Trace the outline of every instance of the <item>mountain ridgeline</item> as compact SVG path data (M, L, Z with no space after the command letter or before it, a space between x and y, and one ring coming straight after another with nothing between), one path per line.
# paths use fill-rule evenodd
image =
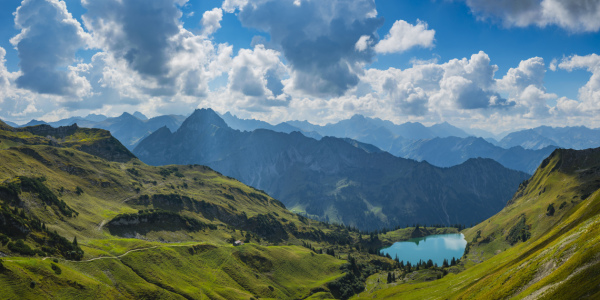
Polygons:
M506 147L500 147L496 141L491 142L482 138L471 136L464 131L445 122L427 127L419 123L406 123L398 125L389 121L356 115L349 119L322 126L312 124L305 121L289 121L274 126L262 121L239 119L229 113L222 115L225 122L232 128L241 130L250 131L257 129L269 129L275 131L289 133L295 131L301 131L304 135L318 139L324 136L330 136L342 138L348 138L373 145L396 156L421 161L426 161L438 167L451 167L462 163L471 158L492 158L507 168L533 174L539 164L557 147L552 145L560 145L565 148L572 144L593 145L600 146L597 138L594 142L589 135L597 131L585 128L574 128L567 130L571 136L570 140L562 142L549 142L539 149L529 149L527 144L515 144L505 143ZM560 128L548 128L544 132L550 135L554 132L565 132Z
M250 132L243 132L232 129L211 109L196 110L174 133L164 126L142 141L133 151L138 158L151 165L188 164L202 164L265 191L282 202L293 211L321 220L345 224L363 229L373 229L418 224L474 224L489 217L504 207L521 182L529 177L526 173L507 169L491 159L471 159L460 165L449 168L439 168L426 163L396 157L371 146L331 137L326 137L318 141L296 132L288 134L261 129Z

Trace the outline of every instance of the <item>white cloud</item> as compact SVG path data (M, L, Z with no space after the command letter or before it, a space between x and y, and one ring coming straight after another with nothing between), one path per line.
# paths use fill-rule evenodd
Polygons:
M283 63L279 59L280 53L271 49L267 49L262 45L257 45L253 50L245 49L241 49L238 54L232 61L232 66L229 72L229 80L228 89L232 96L243 100L238 104L249 108L258 109L265 109L271 106L276 106L287 105L287 100L283 92L282 78L287 75L287 70Z
M170 0L156 0L152 1L138 0L82 0L83 6L88 10L82 17L86 28L90 30L98 47L124 63L143 76L152 78L163 84L170 84L173 80L167 76L169 72L168 64L177 46L171 41L180 31L180 20L182 13L177 6L180 1Z
M558 98L556 94L547 93L544 84L544 78L546 70L544 60L540 57L535 57L521 61L517 68L510 68L505 76L497 81L498 88L509 93L511 98L524 112L524 117L529 118L542 118L549 117L551 108L547 104L549 100L553 100Z
M554 25L573 32L597 32L600 28L600 2L593 0L464 0L466 3L477 16L484 19L488 18L501 20L505 26L511 26L524 27L534 25L540 27L544 27Z
M87 95L90 91L90 85L85 78L79 76L67 67L75 62L75 55L78 50L85 47L89 44L89 36L67 10L65 2L57 0L24 0L15 13L15 25L21 32L10 40L17 50L20 60L21 75L16 79L17 86L42 94L50 94L75 97L81 97Z
M202 31L202 36L209 36L216 32L221 27L220 23L223 17L223 10L219 8L215 8L211 10L204 12L201 22L202 26L203 26Z
M241 7L244 7L248 2L248 0L224 0L222 5L222 9L227 12L230 13L234 13L235 11Z
M579 89L579 99L582 105L579 107L583 110L596 112L600 111L600 55L595 54L591 54L586 56L573 55L562 60L558 66L561 69L569 71L577 69L585 69L592 74L588 82L584 86ZM570 103L570 107L574 104ZM563 105L567 103L564 101Z
M510 68L506 75L497 82L500 88L504 90L518 92L523 90L528 86L532 85L538 88L542 88L543 87L545 72L545 66L543 58L539 57L535 57L520 62L518 68Z
M379 53L386 53L403 52L414 47L420 47L429 48L433 47L435 32L433 29L429 30L427 23L417 20L417 25L412 25L402 20L398 20L393 25L388 34L375 46L375 50Z
M357 41L370 41L375 44L378 40L376 31L383 23L383 18L377 18L374 0L347 1L343 0L317 1L303 1L297 6L293 0L252 0L250 1L225 1L222 8L228 12L238 11L238 16L242 25L269 33L272 46L282 53L290 70L291 81L288 87L309 96L318 97L339 97L357 85L364 66L373 60L375 53L372 47L365 47L360 50L363 45Z
M355 49L360 52L365 51L369 46L371 37L367 35L362 35L356 43L355 45Z

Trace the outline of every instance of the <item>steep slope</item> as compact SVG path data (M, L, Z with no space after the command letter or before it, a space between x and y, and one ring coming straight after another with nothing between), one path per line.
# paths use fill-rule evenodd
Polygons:
M600 148L579 151L557 149L544 161L531 179L523 183L513 198L501 212L472 228L465 230L468 252L463 258L462 263L467 269L463 272L449 275L438 281L411 285L401 284L370 294L364 293L360 298L403 299L553 299L597 299L600 295L600 210Z
M502 208L520 182L527 178L527 174L509 170L490 160L476 160L454 168L445 169L396 157L384 152L366 149L359 144L352 144L337 138L325 137L319 141L306 137L299 133L284 134L267 130L256 130L252 132L241 132L229 128L221 118L211 110L196 110L174 134L164 127L154 133L139 144L134 151L141 160L152 165L179 164L205 164L226 175L263 190L284 202L288 208L318 219L341 223L365 229L370 229L417 223L442 224L469 224L479 222ZM468 172L462 171L470 165Z
M0 299L136 299L145 298L168 299L195 299L306 298L310 296L329 298L351 295L348 291L360 281L346 270L346 261L317 251L349 252L358 235L347 228L315 222L287 211L280 202L257 190L201 165L155 167L147 166L133 157L125 162L112 161L79 150L84 145L99 149L85 149L92 153L104 153L105 144L93 142L105 136L127 150L106 131L98 129L84 129L72 126L53 129L46 124L18 130L0 122L0 211ZM360 261L376 260L373 270L389 267L391 261L362 253ZM230 242L239 239L247 243L234 248Z
M600 130L596 129L590 129L584 126L574 127L554 127L542 126L536 128L514 132L509 134L500 141L499 145L506 148L517 146L521 146L526 149L532 149L537 150L551 145L563 148L582 149L600 147Z
M494 145L481 138L470 137L466 138L450 137L415 141L398 149L391 149L390 153L400 157L412 159L419 161L426 161L436 166L444 167L448 167L460 164L470 158L479 157L490 158L498 162L508 168L533 174L539 165L556 147L551 146L538 150L523 149L520 145L509 149L505 149Z

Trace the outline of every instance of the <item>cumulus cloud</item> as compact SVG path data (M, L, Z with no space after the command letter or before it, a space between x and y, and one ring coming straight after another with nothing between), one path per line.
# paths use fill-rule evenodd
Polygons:
M507 26L511 26L524 27L532 25L543 27L555 25L573 32L597 32L600 28L600 2L592 0L583 0L579 1L565 0L464 0L474 13L481 18L486 19L488 18L501 20Z
M239 18L244 26L254 28L270 34L272 44L283 54L291 71L291 88L313 96L340 96L360 82L358 76L362 71L363 66L371 61L375 54L373 49L364 45L367 40L377 44L378 39L376 31L383 23L383 19L376 17L375 3L370 0L349 1L343 0L321 1L263 0L251 1L224 1L223 9L230 12L239 9ZM356 44L361 38L363 42Z
M148 1L144 0L82 0L83 5L88 11L82 16L86 28L90 30L99 48L112 55L117 59L124 61L130 67L141 75L153 78L163 83L170 83L168 75L169 71L168 65L175 48L171 41L180 31L179 20L182 14L176 4L186 1L163 0Z
M6 55L6 51L4 48L0 47L0 103L7 95L7 91L10 85L10 83L9 79L11 76L10 72L7 69L5 65L6 61L5 56Z
M523 90L528 86L532 85L538 88L543 87L543 81L545 74L545 66L543 58L539 57L535 57L521 61L517 68L510 68L505 76L497 82L500 88L504 90L514 91L518 92Z
M209 36L216 32L221 26L220 22L221 22L223 15L223 10L220 8L215 8L211 10L204 13L202 18L201 23L203 27L202 31L202 35Z
M232 66L229 72L229 81L228 88L235 98L243 98L244 103L238 103L246 107L254 107L255 109L261 106L274 106L287 105L287 100L283 92L282 78L287 74L287 70L283 63L279 59L280 53L271 49L267 49L262 45L257 45L253 50L245 49L241 49L238 54L232 61Z
M529 118L542 118L550 116L551 107L547 104L549 100L557 99L557 95L551 93L547 93L544 86L545 66L544 60L540 57L534 57L529 59L521 61L517 68L510 68L505 76L497 81L498 88L509 93L511 98L510 99L514 101L525 110L524 117Z
M360 52L364 51L368 48L371 43L371 41L370 36L366 35L362 35L356 43L355 45L355 49Z
M433 47L434 38L435 34L435 30L429 30L427 23L417 20L417 25L412 25L402 20L398 20L393 25L388 34L375 46L375 50L379 53L386 53L403 52L411 48L419 46L420 47L429 48Z
M390 98L392 107L395 111L401 114L408 115L422 116L426 114L428 110L427 106L428 102L428 97L424 90L420 87L416 87L411 83L405 83L400 86L398 82L389 77L383 85L384 90L386 90Z
M422 62L404 70L392 68L385 70L369 69L362 79L371 85L374 91L380 95L385 96L392 109L404 115L421 116L431 113L443 115L450 111L460 110L465 111L504 109L515 105L514 101L510 101L501 97L497 90L494 75L497 70L497 66L491 64L490 59L485 52L474 53L470 58L454 59L440 65L434 61L428 63Z
M581 110L589 110L597 112L600 108L600 55L595 54L591 54L586 56L573 55L562 60L558 66L561 69L570 71L577 69L585 69L592 74L588 82L584 86L579 89L579 99L582 105L580 107ZM566 106L567 102L571 108L575 103L566 100L561 105Z
M88 81L68 68L75 60L75 54L81 48L86 47L89 41L89 36L67 10L65 2L57 0L24 0L15 13L15 27L21 30L19 34L12 38L11 43L17 48L20 61L21 75L15 80L18 87L30 90L38 93L81 97L90 92L90 85Z

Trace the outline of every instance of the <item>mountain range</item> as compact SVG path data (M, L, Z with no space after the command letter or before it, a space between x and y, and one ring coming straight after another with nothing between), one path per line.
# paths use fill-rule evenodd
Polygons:
M294 131L301 131L304 135L313 137L318 139L322 136L330 136L342 138L348 138L373 145L396 156L428 162L438 167L451 167L462 163L471 158L492 158L508 168L532 174L543 159L549 155L556 147L551 144L539 149L524 149L520 144L504 148L497 145L495 140L486 139L470 136L465 131L445 122L427 127L419 123L406 123L399 125L384 120L356 115L349 119L335 123L322 126L311 124L305 121L290 121L274 126L262 121L240 119L228 113L223 118L229 126L235 129L250 131L260 128L287 133Z
M537 150L525 149L520 146L515 146L508 149L496 146L481 138L473 137L462 138L456 137L447 137L413 141L397 149L391 150L394 155L419 161L426 161L436 166L445 167L450 167L460 164L469 159L475 157L490 158L510 169L522 171L532 175L539 165L557 146L550 146Z
M498 145L507 148L509 147L520 146L526 149L541 149L550 146L556 146L561 148L574 149L578 150L590 148L595 148L600 146L600 129L591 129L583 126L573 127L554 127L542 126L536 128L513 132L509 134L499 141Z
M44 125L16 129L0 121L0 281L0 299L251 299L266 298L289 299L347 299L355 295L355 299L507 299L595 299L600 297L600 260L600 149L576 150L556 149L540 165L532 177L522 182L502 210L490 218L462 232L468 242L463 257L446 266L407 265L373 253L398 241L418 236L456 232L456 228L410 227L390 231L360 232L348 227L314 221L286 210L283 204L261 191L200 165L148 166L139 160L106 130L80 128L75 125L56 128ZM323 138L330 143L347 145L363 153L394 157L373 146L348 139ZM209 123L209 135L218 137L222 122L209 112L207 117L182 125L202 128ZM484 174L497 171L494 167L482 169L472 165L485 164L490 160L478 159L461 165L463 176L472 173ZM427 168L420 167L410 175L422 180L418 173L427 173ZM256 130L245 134L269 135L267 130ZM484 181L496 180L485 176L472 176ZM338 152L347 159L349 150ZM415 166L427 165L412 161ZM424 180L419 185L431 185Z
M530 176L524 173L507 169L491 159L471 159L453 168L439 168L426 163L396 157L374 147L350 140L328 137L316 140L295 132L289 134L260 129L249 132L235 130L229 127L222 118L210 109L196 110L174 133L164 126L139 143L133 151L136 156L149 165L194 164L206 165L224 174L265 191L283 202L289 209L317 219L349 225L364 229L372 229L417 223L438 224L469 224L478 222L492 215L503 207L521 182Z
M36 120L32 120L23 126L19 126L13 123L9 124L13 127L28 127L38 125L49 125L53 127L68 126L76 124L80 127L93 128L98 128L107 130L124 145L131 150L144 138L161 127L166 126L172 130L176 130L181 124L186 116L176 115L163 115L148 119L146 116L136 111L133 115L125 112L118 117L107 118L107 116L91 114L85 117L73 117L53 122L47 122Z

